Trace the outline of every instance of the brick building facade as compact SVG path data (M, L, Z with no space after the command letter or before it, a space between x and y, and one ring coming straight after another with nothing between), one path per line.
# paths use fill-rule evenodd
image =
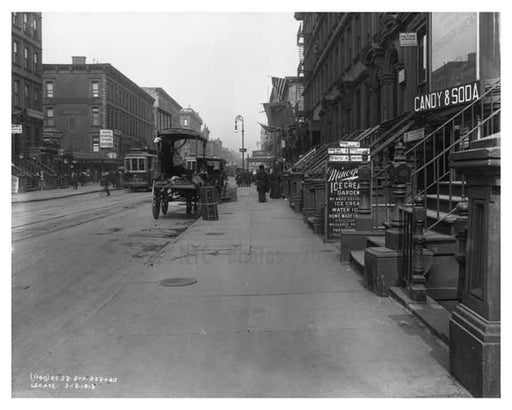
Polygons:
M73 64L44 64L44 89L43 102L45 118L45 127L62 133L61 149L72 154L76 161L81 162L84 166L96 164L106 164L115 165L120 164L125 153L132 148L149 146L153 136L153 108L154 98L110 64L87 64L85 57L73 57Z
M12 125L21 125L21 133L12 134L12 162L17 163L24 159L43 155L43 139L42 84L43 80L42 53L42 20L41 13L28 13L12 12Z

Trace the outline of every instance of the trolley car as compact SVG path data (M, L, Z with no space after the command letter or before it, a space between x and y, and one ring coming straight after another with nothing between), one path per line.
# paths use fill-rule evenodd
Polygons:
M124 156L124 187L130 190L144 189L150 191L152 188L153 181L156 175L157 157L154 152L143 150L132 150Z

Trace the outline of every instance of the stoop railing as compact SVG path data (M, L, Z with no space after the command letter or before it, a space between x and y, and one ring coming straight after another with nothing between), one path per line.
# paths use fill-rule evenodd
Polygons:
M435 213L434 217L438 220L445 217L454 210L456 205L464 197L465 181L457 176L449 166L449 155L454 152L467 149L471 141L489 136L500 131L500 116L501 110L499 94L500 90L500 81L497 81L477 100L462 109L410 148L405 151L405 155L412 163L413 168L412 177L412 192L420 194L424 199L424 206Z

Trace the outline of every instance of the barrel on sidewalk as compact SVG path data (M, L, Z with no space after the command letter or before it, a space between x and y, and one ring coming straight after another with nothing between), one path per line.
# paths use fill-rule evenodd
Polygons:
M204 220L218 220L218 198L217 191L215 187L206 186L200 188L200 202L202 218Z

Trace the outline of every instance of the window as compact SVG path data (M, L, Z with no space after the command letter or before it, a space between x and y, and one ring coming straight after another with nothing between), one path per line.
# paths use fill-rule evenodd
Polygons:
M19 64L19 58L18 43L17 41L13 41L13 63L15 64Z
M417 54L418 68L418 84L421 85L427 81L427 35L424 28L418 34L418 46L417 50L418 56Z
M20 104L19 99L19 81L15 80L13 86L13 105L17 107L19 107Z
M95 80L93 81L91 81L91 95L93 98L97 98L100 96L99 89L99 81Z
M45 84L45 88L46 90L45 94L47 98L53 98L54 96L54 85L53 81L46 81Z
M100 124L100 112L99 107L95 107L97 106L93 107L92 108L92 125L95 126L99 126Z
M69 117L69 122L68 120L69 126L69 130L75 130L76 126L75 119L75 117Z
M100 152L99 137L93 137L92 140L92 151L95 152Z
M16 12L13 12L12 15L12 24L16 26L17 26L17 22L18 18L16 17L18 17Z
M29 68L29 51L27 47L25 47L24 50L24 69L28 70Z
M477 70L480 48L476 45L479 41L478 37L479 24L478 13L473 12L459 13L436 12L431 14L431 38L429 38L431 52L428 64L430 77L429 79L431 91L443 90L458 84L467 84L478 79Z
M49 126L54 126L54 111L53 107L47 107L46 110L46 125Z
M29 87L28 85L24 85L24 106L25 108L30 107L30 92Z
M34 88L34 102L37 109L38 104L40 100L39 90L38 88Z
M38 57L37 53L34 53L33 58L33 70L36 74L38 71Z
M23 13L23 29L24 31L28 31L28 26L29 28L28 21L28 15L27 13Z

